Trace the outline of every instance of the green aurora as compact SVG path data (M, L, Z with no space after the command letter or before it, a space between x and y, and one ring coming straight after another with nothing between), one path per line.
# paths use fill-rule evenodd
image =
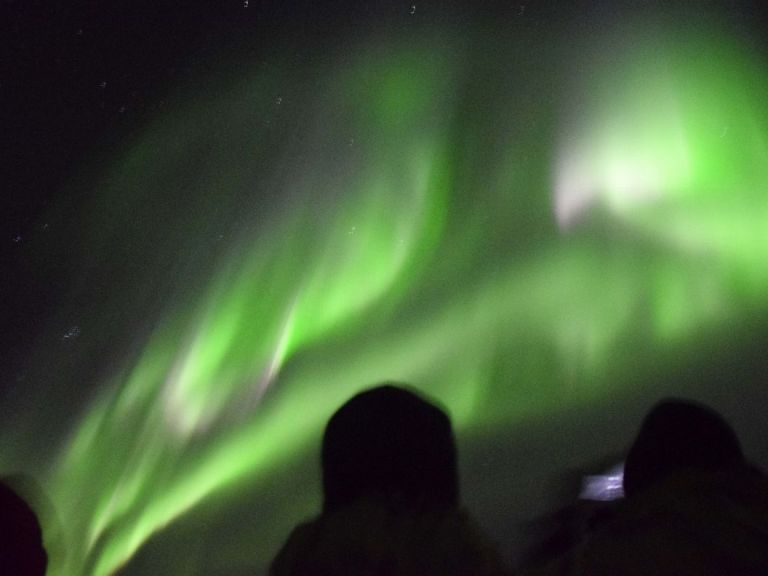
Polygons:
M104 319L97 324L113 357L43 480L64 531L48 526L52 576L108 576L129 562L160 531L218 501L233 503L238 490L260 491L276 473L312 452L328 415L356 390L382 380L410 381L447 406L461 437L480 427L501 432L529 419L587 403L617 388L613 376L629 369L651 371L659 354L694 348L700 335L732 330L743 318L765 312L768 281L768 119L762 102L768 86L764 64L723 31L691 29L639 34L630 41L604 37L610 56L593 40L593 52L556 70L535 71L532 62L512 57L529 38L494 44L495 61L469 41L436 34L413 41L370 42L357 50L303 66L254 66L233 80L213 76L204 86L189 87L195 103L163 112L101 179L83 233L84 275L115 276L115 295L96 304ZM277 499L272 540L317 505L316 487ZM123 298L141 330L123 337L106 312ZM270 558L246 558L247 543L233 565L263 568ZM539 59L554 64L562 54L538 41ZM178 575L203 573L180 560ZM132 306L155 298L156 306Z

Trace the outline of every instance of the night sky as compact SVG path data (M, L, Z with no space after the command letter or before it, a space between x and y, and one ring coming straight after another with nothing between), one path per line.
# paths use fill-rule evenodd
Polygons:
M618 463L646 409L662 395L684 395L713 404L733 422L750 457L768 467L765 425L768 312L768 58L763 36L768 10L762 2L580 2L269 2L49 2L4 0L0 8L0 321L0 473L32 476L51 505L44 519L53 575L159 574L261 574L292 526L318 509L318 443L323 424L337 406L360 388L385 380L409 381L448 408L458 432L464 500L511 561L519 551L527 522L574 497L581 474L598 474Z

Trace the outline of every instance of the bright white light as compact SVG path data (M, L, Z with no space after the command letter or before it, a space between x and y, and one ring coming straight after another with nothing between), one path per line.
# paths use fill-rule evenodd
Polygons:
M603 475L585 476L582 481L582 487L580 495L581 499L597 501L608 501L620 499L624 497L623 484L624 464L622 463L613 468Z

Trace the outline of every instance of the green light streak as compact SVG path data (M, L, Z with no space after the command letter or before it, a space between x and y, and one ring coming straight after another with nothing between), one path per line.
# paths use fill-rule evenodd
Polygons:
M246 149L256 169L213 151L193 180L196 218L205 218L211 191L221 191L243 217L243 230L200 294L184 292L149 333L140 352L91 403L48 480L68 533L67 554L53 549L51 575L108 575L127 562L150 537L219 491L245 480L257 487L277 467L314 444L329 414L358 388L387 378L415 382L447 405L462 432L482 422L501 428L530 415L547 414L562 398L564 385L578 390L580 402L596 397L609 384L602 377L631 359L637 347L674 346L765 304L762 294L768 286L768 223L766 121L759 101L768 85L764 71L730 42L695 36L663 45L663 59L649 47L632 47L613 69L601 70L596 102L564 141L576 144L560 151L554 213L578 196L562 233L557 231L554 214L535 210L552 191L509 165L521 160L511 151L502 165L462 165L459 149L475 126L457 94L474 78L440 42L368 52L328 77L315 101L323 130L306 129L306 139L275 151L262 121L278 80L249 81L218 108L208 103L149 133L116 173L109 201L135 193L137 212L149 191L175 185L181 169L164 168L166 161L181 162L208 133L211 116L232 129L231 146ZM521 233L507 222L518 213L530 209L532 220ZM261 216L260 199L276 192L284 203ZM92 233L108 248L112 232L100 221ZM472 182L484 182L482 189L467 190ZM297 161L309 150L313 162Z

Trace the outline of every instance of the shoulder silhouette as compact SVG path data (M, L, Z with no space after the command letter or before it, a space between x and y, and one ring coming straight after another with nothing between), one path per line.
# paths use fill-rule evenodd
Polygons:
M36 514L25 500L4 482L0 482L0 574L18 576L42 576L46 573L47 563L47 554L44 548L42 530Z
M595 574L609 574L615 576L655 575L660 576L755 576L768 574L768 483L763 475L745 459L736 433L723 417L711 408L689 400L667 399L656 404L645 417L627 455L624 470L624 486L625 498L600 509L601 515L592 517L582 524L586 529L564 554L557 555L526 570L524 574L584 576Z

